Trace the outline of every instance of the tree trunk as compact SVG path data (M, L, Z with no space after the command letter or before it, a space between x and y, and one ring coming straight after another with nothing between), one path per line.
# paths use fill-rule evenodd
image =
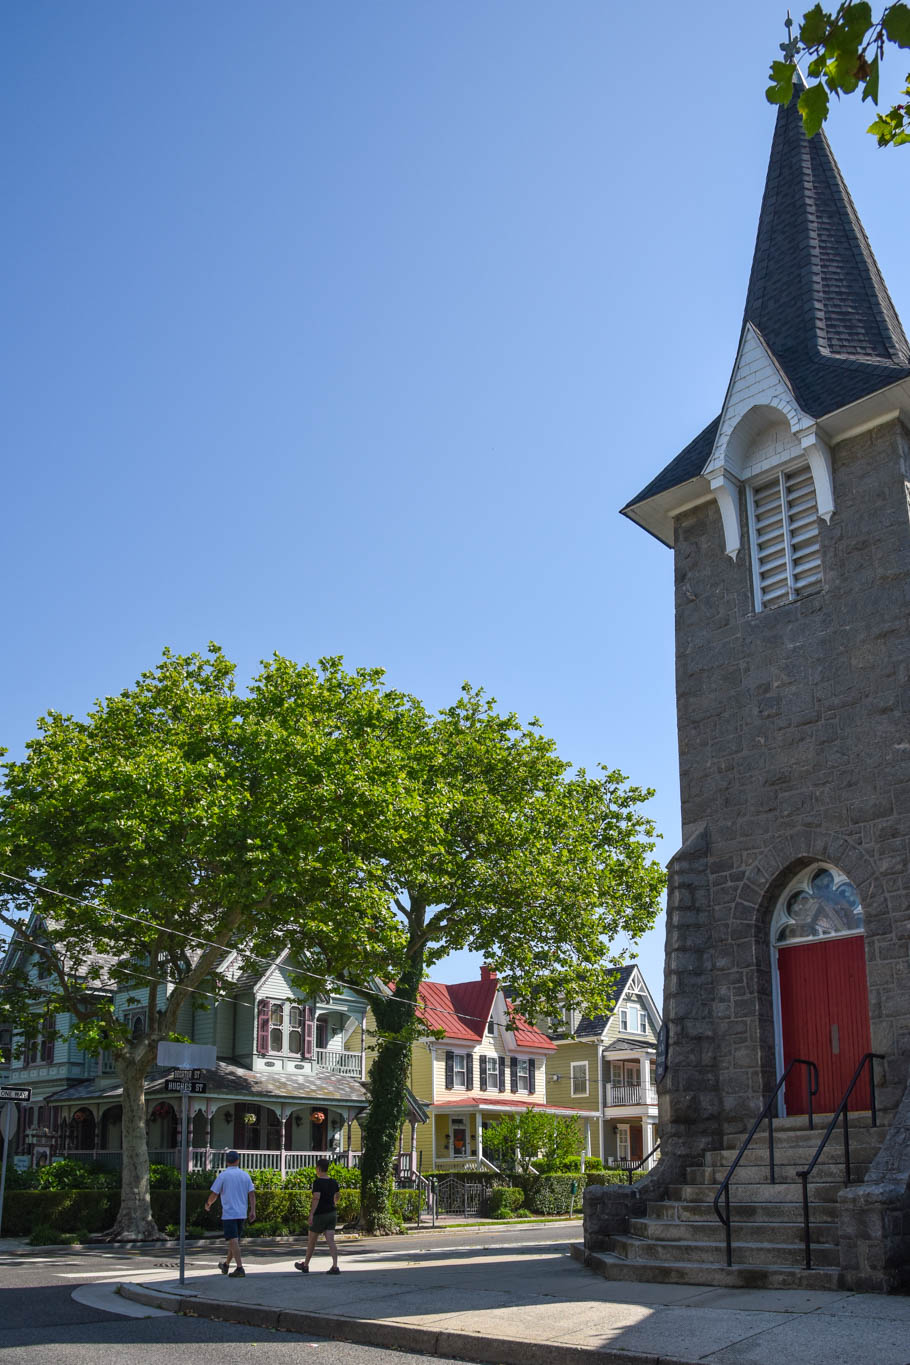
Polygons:
M122 1054L116 1058L116 1070L123 1084L122 1119L122 1167L121 1206L115 1223L107 1237L113 1241L140 1241L157 1239L160 1235L151 1212L144 1084L149 1064Z
M361 1166L361 1206L360 1225L364 1230L376 1233L391 1233L398 1229L398 1219L393 1217L390 1206L392 1172L401 1126L404 1120L412 1044L415 1037L416 1000L423 973L423 949L418 947L408 959L392 997L374 1001L373 1010L381 1036L369 1076L369 1110L363 1124L363 1154Z

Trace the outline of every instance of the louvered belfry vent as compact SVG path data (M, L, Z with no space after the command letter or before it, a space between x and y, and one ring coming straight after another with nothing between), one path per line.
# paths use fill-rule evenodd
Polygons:
M814 483L808 463L773 474L771 478L752 487L750 506L752 524L753 562L757 609L761 610L786 603L817 589L822 581L818 517Z

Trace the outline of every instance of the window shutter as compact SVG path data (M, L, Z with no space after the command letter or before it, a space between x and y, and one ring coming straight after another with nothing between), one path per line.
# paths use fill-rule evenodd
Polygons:
M479 1085L481 1091L486 1091L488 1087L487 1076L487 1072L488 1058L482 1053L479 1059Z
M304 1040L303 1057L312 1059L314 1053L314 1013L312 1005L306 1005L304 1013Z
M267 1055L269 1051L269 1031L271 1002L267 999L261 999L258 1003L257 1042L257 1052L262 1055Z
M759 609L775 606L797 598L821 583L821 566L817 508L814 483L810 468L807 464L774 475L770 480L752 487L751 502L754 538L754 566L756 586L756 605Z
M535 1093L535 1061L532 1057L528 1063L529 1089L529 1093Z
M506 1060L504 1056L499 1056L499 1065L498 1088L500 1092L505 1092L506 1088L506 1079L505 1075L506 1067Z
M448 1050L445 1055L445 1088L451 1091L454 1087L454 1053Z
M473 1053L467 1053L465 1060L466 1090L473 1090L474 1084L474 1078Z
M518 1060L515 1056L510 1059L510 1085L512 1093L518 1093Z

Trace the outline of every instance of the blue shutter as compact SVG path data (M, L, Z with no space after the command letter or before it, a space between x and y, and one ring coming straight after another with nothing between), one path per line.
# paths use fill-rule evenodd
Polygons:
M529 1093L535 1093L535 1060L531 1057L528 1064L529 1070Z
M454 1053L448 1050L445 1055L445 1088L451 1091L454 1087Z
M260 1055L268 1055L269 1049L270 999L260 999L258 1003L257 1038L257 1050Z
M510 1087L512 1093L518 1093L518 1059L514 1056L510 1058Z
M481 1091L486 1091L488 1087L487 1076L487 1068L488 1058L482 1053L479 1059L479 1084Z
M499 1060L499 1067L498 1088L500 1092L505 1092L506 1088L506 1060L504 1056L500 1055Z
M465 1066L466 1090L473 1090L474 1083L473 1068L473 1053L466 1053Z

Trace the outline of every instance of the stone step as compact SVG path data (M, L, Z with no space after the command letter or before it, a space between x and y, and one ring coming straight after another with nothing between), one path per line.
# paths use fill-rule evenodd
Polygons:
M806 1131L808 1122L806 1114L773 1119L775 1135L779 1131L788 1133ZM871 1128L871 1111L856 1111L849 1109L849 1126L851 1130L856 1126L860 1128ZM822 1135L833 1117L832 1113L817 1114L813 1116L814 1130ZM724 1134L726 1143L738 1146L745 1138L749 1129L747 1127L740 1130L731 1130ZM879 1127L883 1132L881 1118L879 1114Z
M815 1267L810 1270L788 1266L762 1266L686 1263L681 1261L656 1264L641 1261L629 1262L612 1253L586 1251L582 1244L573 1244L570 1249L573 1257L594 1272L609 1280L654 1283L672 1283L737 1288L795 1289L812 1290L837 1290L839 1271L832 1269Z
M647 1203L647 1218L669 1221L684 1222L718 1221L711 1201L697 1202L685 1202L678 1199ZM734 1222L788 1222L794 1220L794 1210L797 1206L789 1202L757 1202L742 1203L731 1199L731 1214ZM837 1221L837 1206L835 1202L819 1202L813 1199L810 1203L811 1218L820 1222L833 1223ZM798 1206L801 1212L801 1199Z
M690 1167L686 1169L687 1184L719 1186L726 1177L729 1170L728 1166ZM815 1183L835 1182L844 1183L844 1164L822 1160L814 1169L810 1178L810 1186ZM767 1167L739 1165L732 1178L732 1184L740 1186L750 1186L761 1183L769 1183ZM802 1185L797 1176L806 1166L802 1163L784 1163L775 1161L775 1183ZM864 1179L869 1163L861 1161L851 1161L851 1183L859 1183Z
M731 1203L769 1202L802 1205L802 1186L800 1181L776 1182L738 1183L731 1182ZM668 1187L668 1198L672 1201L712 1203L720 1182L713 1185L699 1183ZM843 1180L815 1182L814 1178L809 1181L810 1206L816 1202L834 1202L843 1188Z
M778 1141L776 1136L774 1146L775 1163L808 1164L814 1156L818 1146L818 1139L811 1142ZM855 1160L871 1161L880 1150L881 1139L877 1131L866 1130L850 1135L851 1166ZM740 1166L763 1164L767 1166L769 1159L768 1144L755 1140L740 1158ZM710 1149L704 1155L704 1164L728 1168L738 1155L739 1148ZM822 1162L835 1161L843 1165L843 1144L841 1134L836 1134L830 1139L823 1153Z
M722 1245L709 1242L658 1242L624 1233L611 1239L611 1250L630 1262L716 1264L723 1259ZM785 1267L804 1266L805 1252L802 1244L764 1243L751 1243L734 1238L733 1259L736 1265L751 1265ZM812 1258L814 1265L820 1268L839 1267L839 1248L825 1243L812 1245Z
M715 1217L712 1221L680 1222L664 1219L629 1219L629 1235L654 1242L669 1243L694 1242L718 1245L725 1242L725 1229ZM804 1245L804 1230L802 1221L760 1223L752 1221L739 1220L733 1215L731 1219L734 1245L743 1240L751 1244L770 1243L777 1245ZM838 1230L836 1222L818 1222L810 1219L810 1235L814 1250L815 1245L838 1245Z

